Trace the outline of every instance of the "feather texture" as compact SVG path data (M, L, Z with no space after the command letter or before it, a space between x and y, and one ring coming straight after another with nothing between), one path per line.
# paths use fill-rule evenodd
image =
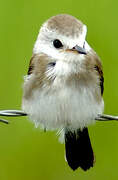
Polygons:
M82 130L79 129L75 131L71 131L68 129L66 129L65 134L65 142L66 158L69 165L73 170L75 170L79 167L86 171L87 170L91 167L93 167L94 161L94 156L90 140L87 127Z

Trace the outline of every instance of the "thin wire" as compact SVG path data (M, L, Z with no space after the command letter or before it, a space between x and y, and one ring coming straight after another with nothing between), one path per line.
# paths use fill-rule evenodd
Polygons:
M1 110L0 112L0 116L13 117L23 116L27 116L28 115L24 112L20 110ZM100 115L99 113L98 117L95 118L96 121L118 121L118 116L108 115L104 114ZM0 123L1 122L8 124L10 122L6 121L8 120L0 119Z
M0 112L0 116L9 116L13 117L20 116L26 116L28 115L24 112L19 110L1 110Z
M8 124L10 123L6 120L2 119L0 119L0 122L7 124Z
M0 116L13 117L23 116L27 116L28 115L24 112L20 110L1 110L0 112ZM0 119L0 122L7 124L9 124L9 121L8 121L4 119Z
M109 115L103 114L101 115L97 115L99 116L94 119L97 121L118 121L118 116Z

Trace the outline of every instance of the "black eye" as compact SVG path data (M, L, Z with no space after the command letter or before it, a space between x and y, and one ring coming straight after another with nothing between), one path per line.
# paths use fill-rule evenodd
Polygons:
M63 45L60 40L56 39L53 41L53 44L55 48L59 48L63 47Z

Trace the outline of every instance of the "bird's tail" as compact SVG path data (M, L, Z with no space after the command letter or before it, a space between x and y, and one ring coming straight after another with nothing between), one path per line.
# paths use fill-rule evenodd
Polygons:
M93 167L94 161L94 156L90 140L87 127L81 130L79 129L75 131L72 131L68 129L65 130L65 142L66 158L69 166L74 170L75 170L79 167L86 171L87 170L91 167Z

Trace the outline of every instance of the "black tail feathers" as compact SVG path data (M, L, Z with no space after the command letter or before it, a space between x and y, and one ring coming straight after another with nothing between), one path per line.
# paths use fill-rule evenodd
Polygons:
M87 170L91 167L93 167L94 161L94 156L90 140L87 127L82 130L71 131L67 129L66 128L65 135L65 142L66 158L69 166L74 170L75 170L79 167L86 171Z

